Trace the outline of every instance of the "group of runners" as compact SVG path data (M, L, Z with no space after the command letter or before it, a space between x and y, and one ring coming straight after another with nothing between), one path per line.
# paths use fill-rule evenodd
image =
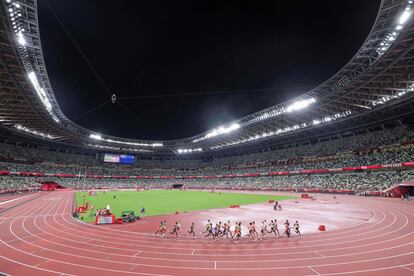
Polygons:
M284 231L281 236L278 227L278 223L275 218L268 223L267 220L263 220L260 227L260 235L256 228L256 223L253 221L247 226L248 232L243 236L253 240L261 240L265 238L266 234L272 234L277 238L285 237L290 239L291 233L291 229L293 229L295 233L301 236L299 221L295 221L292 228L288 219L284 223ZM205 226L205 231L201 233L204 238L212 238L213 240L217 240L221 238L232 239L236 241L243 237L242 230L242 222L236 222L232 228L230 221L224 222L212 223L209 219ZM176 221L173 226L171 231L167 231L167 220L162 220L159 227L155 232L155 235L165 236L168 233L175 236L178 240L181 233L181 225L180 221ZM194 221L187 232L189 234L196 238Z

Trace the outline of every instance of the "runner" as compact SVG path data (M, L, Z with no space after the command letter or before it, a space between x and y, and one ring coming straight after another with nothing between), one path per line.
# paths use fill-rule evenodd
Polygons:
M174 224L172 232L169 233L172 235L174 235L175 234L177 239L179 239L179 234L181 231L181 224L177 221L178 222L174 222L176 223Z
M285 230L284 234L288 237L286 238L290 238L290 224L288 220L286 220L284 224L285 226Z
M256 230L255 221L253 221L252 224L252 228L254 240L257 240L259 237L258 232Z
M276 219L274 222L272 219L269 225L270 227L270 231L267 232L270 233L274 233L274 235L278 238L280 237L279 232L277 228L277 224L275 223Z
M274 229L277 234L277 237L280 237L280 233L278 229L277 219L275 219L274 222Z
M164 221L161 221L160 224L159 228L155 231L154 235L160 234L160 236L163 232L163 227Z
M296 220L294 224L294 228L296 233L300 235L298 236L301 236L300 230L300 226L297 220Z
M163 238L166 233L167 231L167 222L168 221L164 220L162 226L162 235L161 235Z
M208 220L205 228L206 230L203 232L202 233L204 234L209 232L210 230L210 220Z
M267 221L265 220L262 221L261 230L261 239L264 239L265 233L268 232L267 227Z
M222 227L221 222L220 222L216 224L216 238L219 238L222 234L223 233L221 229L222 229Z
M238 241L241 237L241 222L236 222L234 233L234 237L236 237L236 242L238 242Z
M206 233L207 231L207 235L203 236L206 237L212 236L214 240L214 238L213 229L212 231L213 226L211 222L209 222L206 226L206 231L202 233Z
M223 226L223 232L220 237L226 236L227 240L230 234L231 238L232 236L232 235L230 231L230 221L226 222L228 223L225 222Z
M195 225L193 221L190 227L190 230L186 232L188 232L188 233L193 235L193 238L196 238L194 229Z

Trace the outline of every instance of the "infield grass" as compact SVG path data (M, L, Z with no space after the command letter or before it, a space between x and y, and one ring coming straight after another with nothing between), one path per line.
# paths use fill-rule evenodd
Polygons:
M122 211L127 211L131 210L138 214L142 205L146 210L145 216L151 216L175 213L176 211L183 212L229 207L231 205L241 205L265 202L269 200L275 200L279 201L296 198L292 196L285 196L247 193L217 192L200 191L162 190L146 190L144 191L106 191L105 193L101 191L97 192L95 196L89 196L87 192L76 192L76 198L77 206L82 205L84 201L88 201L90 206L94 206L95 210L98 208L105 208L109 204L113 212L118 218ZM84 221L90 222L94 222L94 213L90 212L86 214L80 214Z

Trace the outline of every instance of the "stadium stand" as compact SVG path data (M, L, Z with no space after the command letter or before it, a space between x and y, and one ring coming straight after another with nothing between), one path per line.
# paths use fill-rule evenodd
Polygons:
M118 187L131 188L169 188L176 184L185 184L185 188L204 189L286 189L290 190L313 189L328 191L340 190L357 192L372 191L382 191L400 182L414 179L411 164L414 159L414 133L411 127L402 127L358 134L348 133L349 137L341 136L316 143L310 143L298 146L291 146L271 151L212 159L210 162L192 162L176 160L169 160L165 162L157 162L153 160L142 160L133 165L124 165L103 163L91 155L59 152L7 144L0 144L0 190L28 189L43 181L53 181L67 187L82 189L87 188L114 188Z

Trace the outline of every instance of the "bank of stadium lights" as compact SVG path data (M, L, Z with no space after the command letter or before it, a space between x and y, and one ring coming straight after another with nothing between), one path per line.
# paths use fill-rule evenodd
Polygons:
M183 154L197 152L202 152L202 148L195 148L191 149L178 149L177 152L179 154Z
M404 28L412 13L413 0L409 0L404 10L398 18L397 23L397 24L394 29L388 33L383 41L381 41L377 50L378 55L381 56L386 52Z
M45 108L55 122L59 123L60 121L54 113L52 107L52 105L47 95L46 94L45 89L41 87L35 73L32 71L27 74L27 75L29 79L39 98L43 104Z
M326 123L342 118L347 117L353 113L350 111L346 111L339 113L319 119L315 119L309 123L295 124L297 125L289 126L284 128L271 131L254 135L247 138L234 141L224 144L210 147L211 150L218 149L229 146L237 145L262 139L269 137L275 136L286 133L295 131L301 129Z
M148 153L153 152L153 151L146 149L127 148L125 148L117 147L104 145L94 144L84 144L85 146L93 148L109 150L123 151L126 152L144 152Z
M316 98L309 98L305 99L296 101L285 107L280 107L271 111L268 111L252 119L246 123L246 125L278 116L285 113L289 113L301 110L316 102ZM227 127L220 127L209 132L205 135L192 141L194 143L202 141L209 138L224 134L229 133L240 128L242 126L238 123L234 123Z
M250 124L256 122L269 119L270 118L276 117L285 113L288 113L296 111L303 109L316 102L316 98L308 98L310 99L305 99L296 101L285 107L280 107L266 112L258 116L257 116L246 123L246 124Z
M25 46L27 43L22 32L20 31L19 31L16 36L17 36L17 40L20 45Z
M23 126L19 124L15 124L14 127L15 128L18 130L38 136L45 138L51 139L55 139L59 137L55 136L49 134L34 130L31 129Z
M213 137L220 135L229 133L234 131L240 128L241 127L240 124L236 123L234 123L227 127L222 126L213 130L209 132L205 135L192 141L194 143L207 139Z
M46 109L49 113L52 113L52 106L48 98L44 89L44 88L41 87L35 73L32 71L27 74L27 75L30 81L38 96L42 102Z
M161 147L164 145L161 143L143 143L131 142L116 140L103 138L100 134L90 134L90 138L95 140L104 141L104 142L120 144L133 146L152 147Z
M372 102L372 106L375 106L384 104L392 100L400 98L404 96L409 93L413 93L414 91L414 81L412 84L408 86L406 90L404 90L392 95L381 97L381 98L377 100Z
M311 104L316 102L317 101L313 98L311 98L309 99L297 101L288 106L287 105L286 111L289 112L297 111L303 109L307 107Z
M29 57L26 47L28 43L24 34L25 33L25 29L22 22L22 8L21 4L16 1L10 1L6 0L8 5L7 10L9 14L13 29L15 33L16 37L17 44L21 53L21 55L27 58ZM60 119L54 113L52 109L52 105L46 93L46 90L40 84L35 72L30 68L32 66L26 67L27 63L25 65L27 71L27 75L40 100L49 114L55 122L60 123Z

